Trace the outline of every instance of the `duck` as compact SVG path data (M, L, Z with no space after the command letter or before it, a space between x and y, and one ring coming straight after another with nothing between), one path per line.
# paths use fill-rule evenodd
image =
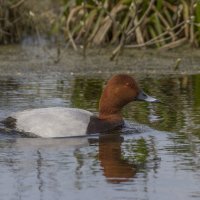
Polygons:
M32 135L37 137L48 138L74 137L77 136L85 136L93 134L105 133L115 129L121 129L124 125L124 120L122 114L122 110L124 106L133 101L160 102L159 100L153 97L148 95L141 89L136 81L132 76L125 74L118 74L111 77L108 81L102 92L99 102L99 111L98 116L89 111L77 108L55 107L30 109L16 112L7 117L4 121L5 126L13 129L26 135Z

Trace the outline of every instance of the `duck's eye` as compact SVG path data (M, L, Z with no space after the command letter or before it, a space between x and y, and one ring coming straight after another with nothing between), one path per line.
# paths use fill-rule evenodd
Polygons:
M124 84L126 85L125 86L132 89L134 88L134 85L132 83L128 82Z

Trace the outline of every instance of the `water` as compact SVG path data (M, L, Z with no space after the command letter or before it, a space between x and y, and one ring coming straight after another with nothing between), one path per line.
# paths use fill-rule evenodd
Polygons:
M55 139L27 138L1 130L0 135L0 200L36 199L47 200L66 199L75 200L81 199L136 200L200 199L200 103L200 75L154 76L137 75L137 79L144 91L162 100L166 104L149 104L141 102L135 102L128 105L123 111L127 126L116 134L112 132L108 135L75 138ZM85 73L84 75L53 73L34 73L28 76L18 74L0 75L0 121L13 112L31 108L58 106L83 108L96 113L98 112L98 100L108 75L89 75ZM1 129L5 128L1 124Z

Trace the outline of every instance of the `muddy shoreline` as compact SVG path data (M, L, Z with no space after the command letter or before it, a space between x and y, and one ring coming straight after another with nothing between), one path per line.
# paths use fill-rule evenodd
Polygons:
M71 49L67 48L61 48L60 60L56 64L57 54L57 49L54 47L43 46L11 45L1 46L0 51L0 72L1 76L7 76L11 75L22 76L28 76L32 74L43 74L52 73L59 74L98 75L102 75L120 73L140 74L155 75L171 75L194 74L200 73L200 50L188 48L168 51L148 50L140 50L126 49L121 56L118 57L117 61L110 61L110 56L113 49L88 49L86 52L86 57L84 57L82 51L78 52L75 52ZM178 66L176 66L178 59L180 62Z

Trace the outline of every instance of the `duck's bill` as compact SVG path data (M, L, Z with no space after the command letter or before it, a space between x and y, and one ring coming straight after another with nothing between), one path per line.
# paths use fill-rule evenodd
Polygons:
M159 100L155 98L148 95L142 91L139 91L141 92L137 95L139 96L136 96L135 100L143 101L155 103L154 102L156 103L161 102Z

